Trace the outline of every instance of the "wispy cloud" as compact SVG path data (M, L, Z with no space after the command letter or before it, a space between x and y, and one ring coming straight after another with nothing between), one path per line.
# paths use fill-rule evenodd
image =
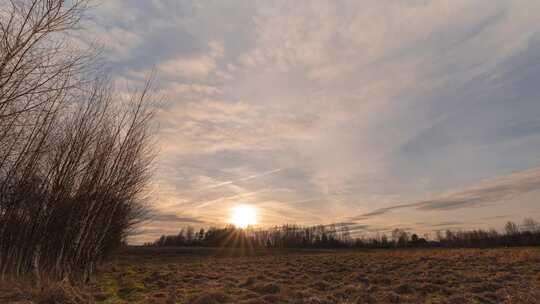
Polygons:
M449 221L447 222L443 222L429 225L432 227L438 227L455 226L461 226L466 224L470 224L472 223L468 223L457 221Z
M359 213L353 220L368 225L366 233L399 223L425 222L426 211L455 210L465 222L488 222L494 226L504 219L487 220L483 217L511 213L517 217L535 208L536 169L491 180L508 172L534 168L540 164L540 101L540 26L539 1L467 0L443 1L280 1L221 1L210 4L198 1L108 0L95 9L82 38L95 37L104 44L105 54L118 81L136 85L149 70L156 69L159 92L166 100L157 116L161 128L158 135L161 154L155 182L159 189L155 207L173 214L186 214L207 224L223 224L231 207L238 202L254 204L260 207L266 224L295 223L310 225L335 222ZM501 201L511 201L515 210L509 210ZM153 229L172 229L174 222ZM485 181L469 187L462 187L480 179Z
M410 208L427 211L434 210L449 210L465 208L479 207L488 204L495 204L532 191L540 189L540 167L515 173L509 175L483 181L473 186L460 190L448 193L432 199L408 204L402 204L378 209L360 216L364 217L370 217L382 215L395 210Z
M209 53L201 55L198 54L189 56L181 55L165 61L158 66L158 70L162 72L169 77L181 77L189 79L194 78L200 78L208 76L211 72L215 71L217 65L216 61L222 57L224 52L222 44L212 40L209 44Z
M234 180L229 181L221 182L217 184L206 187L206 189L208 189L220 187L237 183L243 182L262 177L279 172L283 170L282 168L278 169L277 169L264 172L258 174L254 174L249 176Z
M162 212L154 211L151 215L151 220L154 222L163 222L179 224L201 224L205 223L205 222L195 217L185 216L180 216L174 213Z

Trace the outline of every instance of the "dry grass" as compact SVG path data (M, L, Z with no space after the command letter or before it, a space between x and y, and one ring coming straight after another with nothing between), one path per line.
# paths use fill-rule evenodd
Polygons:
M64 282L44 282L42 288L30 287L33 284L27 283L2 282L0 285L0 303L27 304L68 304L91 303L95 303L93 293L87 290L72 286L71 284Z
M481 303L538 303L540 284L540 250L535 248L478 250L473 249L431 250L361 251L283 251L268 253L259 252L246 256L239 256L238 252L230 251L217 253L204 249L169 249L132 251L104 270L96 288L111 295L101 303L269 303Z
M97 303L177 303L200 304L227 303L304 303L308 304L341 303L538 303L540 296L540 250L523 248L479 250L471 249L433 250L359 251L283 251L268 253L260 252L246 256L233 251L217 252L206 249L196 249L134 250L117 257L115 261L101 267L100 272L92 287L93 300ZM77 293L69 290L55 288L59 302L46 302L44 293L30 297L19 299L13 298L11 302L0 296L1 303L40 303L36 300L40 295L42 303L83 303L81 298L72 302ZM61 297L66 294L71 295L65 299Z

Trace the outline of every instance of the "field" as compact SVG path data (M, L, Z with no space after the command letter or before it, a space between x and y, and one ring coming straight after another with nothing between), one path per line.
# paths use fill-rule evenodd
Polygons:
M199 304L222 303L461 303L538 303L540 296L540 249L496 249L482 250L470 249L426 250L364 251L291 251L257 252L245 255L230 250L214 251L210 249L179 249L145 249L131 250L103 268L95 286L95 297L98 303L188 303Z
M105 304L118 303L184 303L201 304L224 303L455 303L540 303L540 249L528 248L506 249L437 249L349 251L323 250L290 250L245 252L227 249L179 248L156 249L146 248L131 248L100 267L98 275L84 293L92 302ZM0 288L0 303L82 303L83 299L70 301L52 292L47 301L39 301L28 298L8 296Z

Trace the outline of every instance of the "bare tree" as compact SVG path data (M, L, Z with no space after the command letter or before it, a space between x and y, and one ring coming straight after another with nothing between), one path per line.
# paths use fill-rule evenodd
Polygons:
M520 232L519 231L518 225L513 222L509 221L508 221L505 226L504 228L507 235L511 236L516 235Z
M129 100L118 100L108 78L102 75L93 81L88 76L92 56L73 48L65 34L76 27L86 7L86 0L0 0L0 127L0 276L20 277L33 274L38 285L43 274L56 279L70 278L86 280L93 271L96 264L118 247L132 228L145 217L145 190L150 175L153 158L151 124L153 113L148 103L149 83Z
M526 218L523 220L522 229L525 232L537 233L540 232L540 225L538 222L531 218Z

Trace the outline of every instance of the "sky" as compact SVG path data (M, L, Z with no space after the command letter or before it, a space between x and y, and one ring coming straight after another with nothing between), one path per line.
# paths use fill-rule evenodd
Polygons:
M355 236L387 231L398 227L425 233L442 229L501 228L507 220L519 221L526 216L540 220L540 19L540 2L536 0L434 1L423 0L325 1L246 1L110 0L102 2L89 12L83 28L84 37L103 46L103 56L117 85L137 88L155 71L155 94L163 101L158 112L157 146L159 154L149 197L154 216L131 240L135 243L150 241L165 233L175 233L183 226L207 227L227 225L231 209L240 204L256 207L260 227L289 223L304 225L347 223Z

